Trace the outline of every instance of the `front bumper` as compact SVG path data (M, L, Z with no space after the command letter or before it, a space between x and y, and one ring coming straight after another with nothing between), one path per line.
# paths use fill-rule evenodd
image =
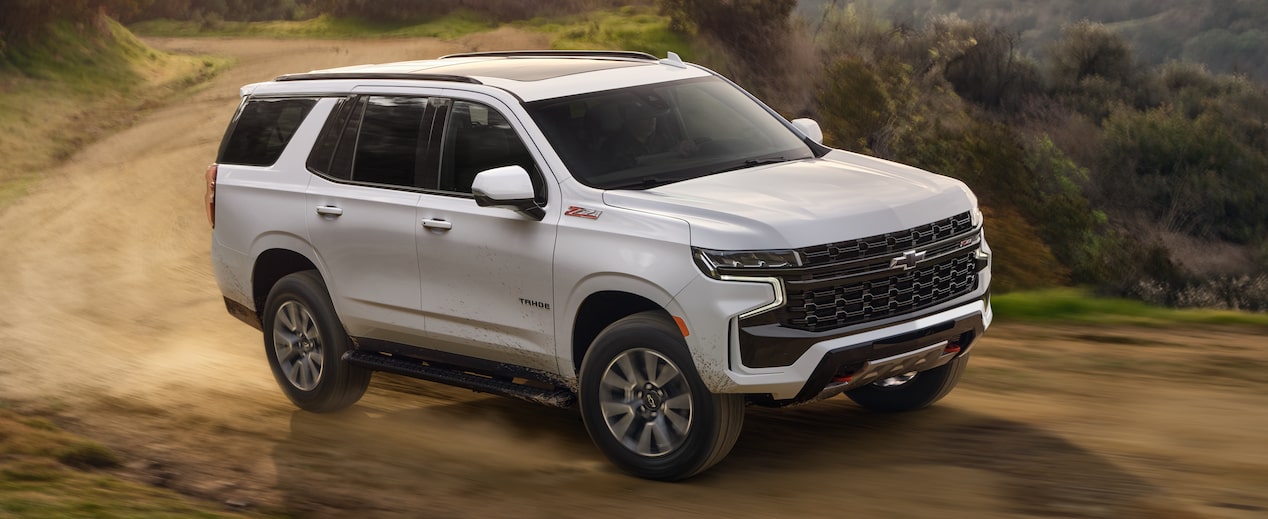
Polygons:
M961 355L967 355L974 342L985 330L985 323L980 313L913 332L869 342L836 348L825 354L799 393L787 403L796 403L825 398L891 377L914 371L924 371L941 366Z
M959 355L966 354L990 324L992 316L988 298L984 296L942 311L891 325L829 339L813 344L791 365L771 368L751 368L736 362L740 357L738 325L733 331L732 365L728 375L734 386L725 391L758 395L758 399L781 405L823 398L888 377L912 371L922 371L940 366Z

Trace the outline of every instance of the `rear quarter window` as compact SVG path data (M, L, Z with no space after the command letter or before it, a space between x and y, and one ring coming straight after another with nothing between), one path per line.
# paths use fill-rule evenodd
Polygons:
M222 146L219 163L258 166L268 166L275 163L301 123L316 103L316 98L252 98L245 102L236 117Z

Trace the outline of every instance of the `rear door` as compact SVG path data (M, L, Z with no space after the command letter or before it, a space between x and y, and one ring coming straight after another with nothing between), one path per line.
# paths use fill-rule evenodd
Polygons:
M420 311L420 283L416 249L417 208L420 198L420 183L436 174L423 166L434 110L425 96L387 95L365 95L346 98L319 138L307 166L316 174L307 191L309 233L325 269L336 308L350 334L416 345L425 332L425 321Z

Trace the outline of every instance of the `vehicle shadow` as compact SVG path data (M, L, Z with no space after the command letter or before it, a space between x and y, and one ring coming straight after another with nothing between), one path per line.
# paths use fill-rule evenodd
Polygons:
M952 399L928 410L900 415L867 412L842 398L786 409L748 408L745 430L728 458L706 473L679 484L651 482L624 475L608 463L590 442L577 411L554 409L422 382L415 397L373 386L368 403L334 414L293 413L289 438L274 449L277 483L288 513L305 516L447 516L588 517L601 513L608 517L721 515L725 517L832 516L870 512L922 517L935 514L971 517L997 516L1124 517L1157 516L1158 505L1149 504L1161 491L1098 455L1039 427L956 407ZM374 409L386 402L394 409Z

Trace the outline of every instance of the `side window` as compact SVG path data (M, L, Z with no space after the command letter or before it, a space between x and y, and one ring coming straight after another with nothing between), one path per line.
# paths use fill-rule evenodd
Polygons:
M316 103L316 99L306 98L250 98L243 104L221 149L219 163L258 166L268 166L275 163L308 113Z
M331 112L322 130L311 151L306 164L310 171L326 175L347 179L347 177L335 174L331 168L336 150L354 106L348 99L338 99L338 103Z
M363 116L365 108L365 98L353 98L347 122L343 126L338 140L338 144L330 163L329 176L351 181L353 159L355 152L358 132Z
M420 97L404 97L372 96L366 100L356 143L351 177L353 181L399 186L424 187L418 184L429 176L427 171L428 165L425 160L431 125L430 119L423 116L432 114L427 109L428 99Z
M535 190L541 195L543 189L531 155L513 127L504 116L495 110L484 105L466 101L453 101L444 138L444 151L441 162L439 190L461 193L470 193L472 182L477 173L493 168L510 165L520 165L532 174Z

